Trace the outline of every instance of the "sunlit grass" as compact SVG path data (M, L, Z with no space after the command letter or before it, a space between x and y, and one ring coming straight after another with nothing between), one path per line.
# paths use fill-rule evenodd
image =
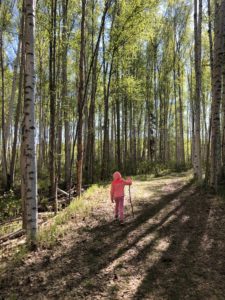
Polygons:
M17 230L21 229L22 225L22 221L21 220L17 220L10 223L7 223L0 226L0 237L4 236L5 235L9 234Z
M179 172L171 172L171 170L167 169L166 169L162 171L156 176L153 174L144 174L133 176L132 177L133 180L144 181L157 181L161 179L163 180L170 179L174 179L174 177L179 178L188 177L189 180L192 176L193 178L192 170L185 171Z
M88 216L92 209L101 198L100 195L105 189L102 187L98 187L97 185L93 185L86 191L84 193L81 197L74 198L68 207L67 207L51 220L47 226L40 229L37 240L40 247L51 247L57 243L57 239L65 234L68 229L68 224L70 220L78 216L82 216L82 218Z

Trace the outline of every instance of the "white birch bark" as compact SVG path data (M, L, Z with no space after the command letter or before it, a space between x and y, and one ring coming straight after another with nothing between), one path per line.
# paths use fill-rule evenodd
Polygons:
M195 0L194 4L195 8L194 17L195 41L195 75L196 83L194 107L194 133L195 137L194 142L194 174L199 183L201 183L202 179L202 173L201 152L201 148L200 125L200 120L201 86L201 37L202 15L202 0L199 0L199 8L198 12L199 14L197 16L197 0Z
M21 157L24 167L22 177L23 195L25 198L26 211L27 215L26 220L27 222L26 227L28 240L33 246L35 243L37 232L37 220L38 216L37 211L37 174L36 159L35 130L36 132L35 123L35 101L34 97L35 89L34 57L34 33L35 11L35 1L31 0L25 0L25 63L24 86L24 108L23 113L22 136L22 150Z

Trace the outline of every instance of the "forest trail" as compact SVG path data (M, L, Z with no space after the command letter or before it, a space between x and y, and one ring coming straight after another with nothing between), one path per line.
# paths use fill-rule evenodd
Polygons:
M172 176L145 181L140 180L134 181L132 188L132 198L136 217L132 218L131 210L128 200L126 200L126 223L123 228L113 220L113 207L109 201L108 188L104 188L102 193L95 197L99 197L98 204L87 217L71 219L71 228L65 236L59 239L58 243L53 249L42 249L34 253L29 254L16 268L7 270L2 276L0 283L0 299L137 299L224 299L225 291L225 203L217 196L209 195L195 187L186 175L176 176Z

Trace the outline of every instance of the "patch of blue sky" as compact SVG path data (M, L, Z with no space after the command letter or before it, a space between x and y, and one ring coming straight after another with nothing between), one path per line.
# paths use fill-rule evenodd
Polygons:
M6 6L7 4L7 13L9 13L11 17L11 18L10 22L5 30L5 33L3 30L3 34L4 50L6 55L5 59L9 67L11 68L15 59L17 50L18 42L18 32L14 29L19 27L17 26L18 22L19 16L19 11L17 5L16 5L18 1L12 0L14 1L9 1L9 3L5 3Z

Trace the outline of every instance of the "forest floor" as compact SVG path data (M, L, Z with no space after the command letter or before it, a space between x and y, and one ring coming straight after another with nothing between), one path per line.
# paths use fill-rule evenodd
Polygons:
M103 187L91 197L89 201L97 201L94 207L87 216L77 215L69 220L69 228L66 234L58 238L57 243L54 247L44 248L32 253L28 253L24 258L15 265L8 266L0 276L0 299L110 299L114 300L119 299L225 299L225 201L218 196L212 195L194 185L187 174L174 175L147 180L135 180L131 189L135 215L133 219L130 206L127 198L125 207L126 217L125 226L121 227L113 218L113 206L109 200L109 187Z

